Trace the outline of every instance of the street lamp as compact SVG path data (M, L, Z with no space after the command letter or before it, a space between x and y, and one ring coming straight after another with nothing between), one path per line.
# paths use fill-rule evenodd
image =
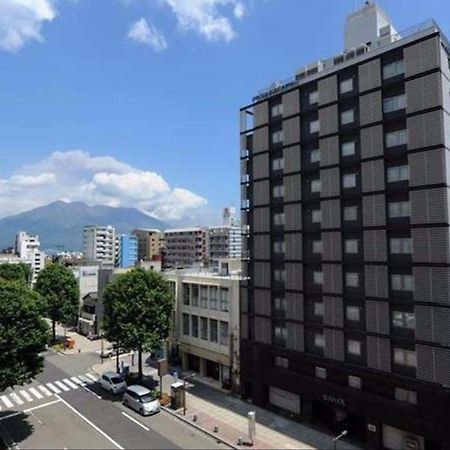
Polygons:
M183 400L183 416L187 415L186 414L186 396L187 380L194 378L197 374L195 373L183 378L183 389L184 393Z
M346 430L345 429L342 433L334 438L333 439L333 450L336 450L337 441L339 440L348 434L348 431Z

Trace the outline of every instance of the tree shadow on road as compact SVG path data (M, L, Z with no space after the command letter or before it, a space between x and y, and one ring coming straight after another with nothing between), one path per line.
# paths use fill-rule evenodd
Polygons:
M0 449L6 448L13 448L14 444L19 444L28 438L34 431L34 426L30 423L30 419L24 412L10 411L0 412Z

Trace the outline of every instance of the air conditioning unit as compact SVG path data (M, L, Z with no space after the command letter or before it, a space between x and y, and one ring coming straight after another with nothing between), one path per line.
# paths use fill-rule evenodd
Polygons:
M404 446L403 444L404 449L411 450L419 450L419 448L420 444L418 440L412 437L405 437L404 440Z

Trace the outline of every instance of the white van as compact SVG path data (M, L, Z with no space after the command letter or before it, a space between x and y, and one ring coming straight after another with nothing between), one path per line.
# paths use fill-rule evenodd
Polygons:
M137 385L133 385L128 387L123 397L123 404L133 409L139 413L144 416L157 413L161 411L161 406L159 400L155 395L155 393L144 387Z
M123 377L115 372L105 372L99 379L100 386L105 390L114 394L120 394L125 392L127 388L127 385Z

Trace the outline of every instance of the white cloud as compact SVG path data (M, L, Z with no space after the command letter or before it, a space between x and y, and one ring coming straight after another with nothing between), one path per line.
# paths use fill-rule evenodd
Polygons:
M163 220L180 220L190 218L207 205L207 199L183 188L172 188L161 175L151 171L138 169L111 157L97 157L80 150L63 152L54 152L41 161L21 168L9 178L0 180L0 217L17 213L58 200L71 201L82 201L91 205L101 204L117 207L134 207Z
M240 0L159 0L168 5L172 10L176 16L178 25L182 31L194 31L205 37L208 41L217 41L222 40L229 42L235 38L236 34L229 16L227 13L227 7L230 8L234 17L240 19L244 16L244 3Z
M53 21L57 15L54 0L0 0L0 50L14 52L19 50L29 41L44 41L41 32L41 28L44 23Z
M158 52L162 51L166 49L168 45L164 35L159 32L155 27L144 18L140 18L140 19L131 25L128 35L128 38L136 42L144 44L150 46L154 50Z

